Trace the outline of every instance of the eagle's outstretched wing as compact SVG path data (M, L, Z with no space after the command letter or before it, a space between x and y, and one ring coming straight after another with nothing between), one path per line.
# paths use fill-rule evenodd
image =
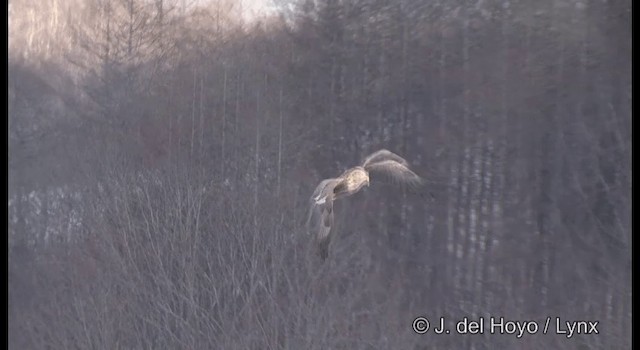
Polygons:
M412 171L407 165L392 159L384 160L370 163L365 166L365 170L372 174L382 174L389 178L393 181L400 184L406 184L415 187L417 187L423 184L423 179Z
M314 234L319 248L320 255L324 260L328 255L328 247L330 239L330 235L334 220L333 210L334 188L342 182L341 178L323 180L317 187L310 199L310 208L307 223L307 227L310 234Z
M406 160L398 155L385 149L381 149L367 156L362 165L365 169L369 164L383 161L388 160L393 160L403 165L408 167L408 164Z

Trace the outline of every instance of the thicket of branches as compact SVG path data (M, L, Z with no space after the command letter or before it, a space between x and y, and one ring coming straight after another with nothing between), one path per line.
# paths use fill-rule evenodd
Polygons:
M577 1L571 0L450 2L354 0L280 1L278 15L247 22L239 20L241 8L236 1L184 2L126 0L9 1L9 347L18 349L157 348L209 349L308 349L543 348L576 349L629 348L631 341L631 1ZM427 181L425 191L414 193L376 182L365 191L336 204L336 234L324 265L314 255L304 226L309 195L321 179L335 176L381 147L404 155ZM547 317L599 321L599 335L524 335L416 335L410 325L416 316L455 320L493 316L542 322Z

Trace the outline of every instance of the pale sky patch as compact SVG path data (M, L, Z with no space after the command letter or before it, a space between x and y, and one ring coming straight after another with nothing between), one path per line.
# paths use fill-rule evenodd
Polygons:
M248 22L250 22L264 16L269 16L275 14L276 10L275 6L273 4L272 0L241 0L242 4L243 19Z

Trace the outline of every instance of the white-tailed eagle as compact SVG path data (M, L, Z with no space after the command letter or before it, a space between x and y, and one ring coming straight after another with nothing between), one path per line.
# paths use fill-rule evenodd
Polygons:
M310 200L310 208L307 225L311 233L315 235L320 257L324 260L328 255L328 251L334 219L333 208L333 203L336 199L357 193L364 185L369 186L369 173L378 173L386 176L397 183L417 186L423 184L423 179L410 170L407 161L401 157L387 150L383 149L368 156L361 165L347 170L339 177L322 180L315 190Z

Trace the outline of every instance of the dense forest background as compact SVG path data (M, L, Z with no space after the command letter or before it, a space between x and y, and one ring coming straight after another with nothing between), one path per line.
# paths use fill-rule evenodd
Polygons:
M9 164L9 349L630 349L631 343L631 0L392 0L274 0L270 11L247 18L239 0L10 0L8 88ZM321 179L336 176L380 147L402 154L428 183L423 190L414 192L380 183L336 204L336 233L325 264L316 259L304 225L311 193ZM455 320L493 316L544 323L545 318L599 321L597 335L460 335L415 335L410 325L417 316Z

